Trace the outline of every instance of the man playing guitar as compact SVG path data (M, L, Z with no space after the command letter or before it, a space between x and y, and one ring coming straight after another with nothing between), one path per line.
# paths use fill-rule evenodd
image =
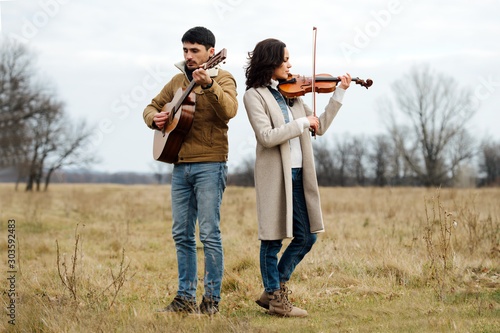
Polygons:
M203 27L194 27L186 32L182 37L184 60L174 65L182 71L173 77L145 109L143 115L145 123L152 129L161 130L172 122L171 111L165 107L172 101L179 88L187 88L194 80L195 107L194 116L180 147L172 173L171 199L173 224L172 231L176 249L179 278L179 285L177 293L171 304L159 312L199 312L210 315L218 312L223 271L223 252L219 225L222 196L226 186L228 147L227 133L229 120L236 115L238 105L236 97L236 83L230 72L214 68L206 69L202 68L215 53L215 37L211 31ZM205 261L204 284L205 288L202 302L199 308L196 304L197 270L195 229L197 219L199 223L199 235L204 247Z

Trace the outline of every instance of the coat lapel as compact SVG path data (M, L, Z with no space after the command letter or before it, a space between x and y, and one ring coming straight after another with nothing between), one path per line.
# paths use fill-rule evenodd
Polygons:
M267 87L260 87L256 89L265 101L265 105L267 105L269 109L268 108L270 118L275 129L276 128L282 126L285 122L282 111L277 102L275 98L272 94Z

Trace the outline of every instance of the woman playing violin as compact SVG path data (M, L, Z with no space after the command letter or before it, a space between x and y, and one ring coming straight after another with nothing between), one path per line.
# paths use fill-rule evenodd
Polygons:
M307 311L292 305L288 298L290 291L286 284L297 265L311 249L317 238L317 233L324 231L311 139L310 130L314 130L316 134L321 135L327 130L341 106L342 98L351 81L349 74L339 77L340 83L322 114L318 117L314 116L312 110L304 104L300 97L295 99L293 105L278 92L277 87L280 80L286 80L291 67L289 53L284 43L275 39L267 39L258 43L253 51L249 53L249 60L246 69L246 89L244 100L246 111L257 140L255 170L254 174L257 200L258 226L258 237L261 242L260 253L260 268L265 290L256 302L274 315L297 317L307 316ZM284 238L292 238L290 243L278 262L278 255Z

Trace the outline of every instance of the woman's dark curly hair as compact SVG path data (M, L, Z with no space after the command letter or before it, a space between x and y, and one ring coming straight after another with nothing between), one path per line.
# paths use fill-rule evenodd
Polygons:
M270 38L271 39L266 39L258 43L253 51L248 53L248 65L245 70L246 80L246 89L255 88L269 84L276 68L282 65L284 61L284 50L286 46L282 41Z

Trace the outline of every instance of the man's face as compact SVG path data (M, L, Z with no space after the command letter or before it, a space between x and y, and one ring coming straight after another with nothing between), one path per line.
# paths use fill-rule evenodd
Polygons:
M186 62L188 69L193 70L198 69L202 65L208 61L210 57L214 54L215 48L211 47L207 50L205 46L201 45L202 44L185 42L184 41L183 46L184 58Z

